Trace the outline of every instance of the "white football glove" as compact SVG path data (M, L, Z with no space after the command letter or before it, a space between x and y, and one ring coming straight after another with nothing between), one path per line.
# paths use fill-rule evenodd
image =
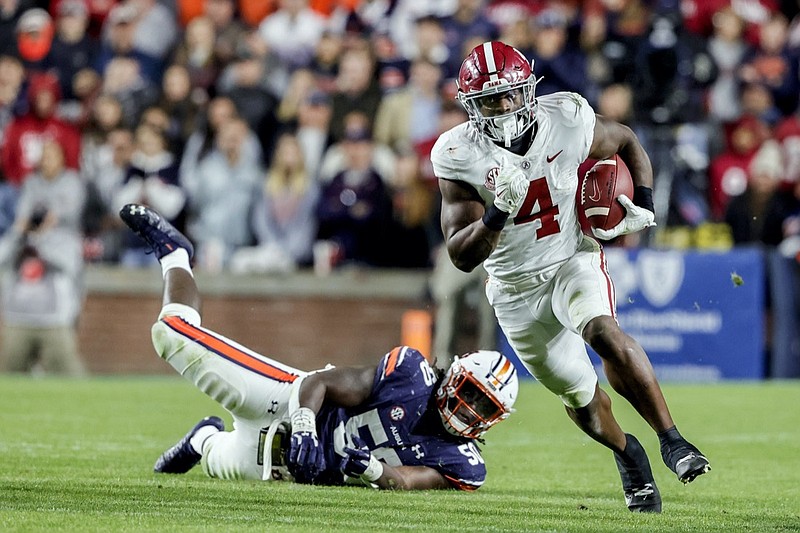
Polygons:
M495 180L495 197L494 204L497 208L506 213L511 214L517 211L526 196L529 185L529 181L523 172L515 166L509 163L507 157L504 156L502 162L499 172Z
M618 225L609 230L605 230L592 228L593 234L598 238L604 240L610 240L624 234L628 234L640 231L648 227L655 226L654 213L642 207L637 206L626 195L621 195L616 198L626 210L626 216Z

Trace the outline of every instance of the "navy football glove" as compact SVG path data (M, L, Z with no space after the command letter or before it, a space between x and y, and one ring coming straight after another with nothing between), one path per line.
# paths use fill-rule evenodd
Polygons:
M288 457L288 468L293 477L299 482L311 483L326 467L325 457L317 436L314 412L307 408L301 408L291 415L292 427L292 432Z
M347 455L340 461L340 469L343 474L350 477L360 478L370 482L376 481L383 473L383 464L372 455L367 445L361 438L356 435L352 435L351 439L354 447L345 447L343 451Z

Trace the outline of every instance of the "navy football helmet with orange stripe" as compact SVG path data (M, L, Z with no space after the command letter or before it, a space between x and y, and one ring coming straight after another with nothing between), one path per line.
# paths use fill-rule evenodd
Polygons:
M461 65L457 82L459 100L467 112L470 120L479 132L496 142L503 142L507 148L512 141L523 135L535 122L535 88L537 81L533 73L533 63L528 61L520 51L513 47L498 41L491 41L476 46L465 59Z
M513 410L519 387L518 374L512 362L503 355L495 351L479 350L456 358L446 372L436 394L437 406L444 425L448 432L455 435L473 439L481 436L490 428L509 416Z

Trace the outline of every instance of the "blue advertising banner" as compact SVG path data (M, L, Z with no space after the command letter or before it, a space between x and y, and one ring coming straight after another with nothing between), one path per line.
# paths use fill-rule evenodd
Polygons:
M754 249L739 249L724 253L642 249L636 250L605 247L609 270L615 283L618 319L622 329L640 342L648 354L660 381L714 381L722 379L762 379L765 372L764 349L764 296L765 286L763 253ZM589 348L590 356L597 367L599 377L603 375L599 357ZM501 333L500 350L513 357L513 353Z

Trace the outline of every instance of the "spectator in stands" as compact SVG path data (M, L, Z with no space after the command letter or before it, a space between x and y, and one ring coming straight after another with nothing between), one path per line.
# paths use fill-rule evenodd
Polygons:
M323 183L331 181L334 176L347 167L347 153L345 139L330 145L323 155L318 176L319 181ZM389 176L395 171L396 156L393 150L384 144L375 142L371 138L371 154L372 160L370 164L382 178ZM355 111L346 115L343 120L344 132L359 131L369 131L371 120L364 112Z
M103 77L107 79L106 71L114 59L126 58L137 64L137 72L150 85L159 85L164 67L163 59L145 52L137 47L137 22L138 12L136 6L130 3L119 3L111 10L105 23L104 35L96 59L95 68Z
M534 62L537 77L542 77L536 88L536 93L542 95L560 91L567 91L580 93L590 100L596 99L596 91L590 90L586 69L585 58L581 50L570 45L568 37L568 22L565 14L557 8L547 8L541 12L534 18L533 29L532 49L528 55Z
M184 67L189 74L191 87L201 94L192 96L196 99L202 99L204 104L207 98L215 93L215 85L221 70L226 62L221 60L216 54L214 44L217 38L214 25L210 18L201 16L191 20L176 48L172 58L172 65Z
M400 54L400 48L392 39L388 31L383 31L371 34L371 44L376 60L376 75L379 87L384 96L401 89L408 83L410 61Z
M740 195L732 198L727 207L725 215L725 221L731 228L734 243L738 245L761 242L764 224L767 214L766 209L769 201L781 182L785 180L785 168L783 163L779 144L773 140L767 140L761 146L750 162L746 190Z
M788 36L787 30L788 24L786 19L781 13L776 13L760 25L758 47L750 52L743 60L738 73L741 81L748 84L758 84L769 90L780 114L785 116L794 112L798 107L798 95L800 95L800 79L798 79L798 58L789 50L787 42Z
M716 79L709 89L708 96L708 114L711 119L720 122L728 122L738 119L741 114L740 90L737 72L744 57L749 54L750 46L744 39L744 22L731 7L726 7L716 12L713 17L713 33L708 41L708 47L709 53L716 66L718 74Z
M2 145L5 133L9 125L14 117L23 113L27 102L24 91L22 89L25 78L25 73L23 65L16 56L8 55L0 55L0 145Z
M110 159L108 151L104 152L99 148L105 145L109 132L123 125L123 111L121 102L112 95L100 95L93 103L90 116L82 131L81 170L89 174L97 174L97 167L101 161Z
M284 128L291 128L297 126L298 114L299 108L302 102L306 101L312 93L320 92L314 72L307 68L302 68L294 71L291 75L289 80L287 89L281 97L276 113L276 118Z
M51 49L54 32L54 24L51 16L43 8L34 8L23 12L18 21L16 29L17 41L17 54L23 62L27 71L45 72L54 66L49 55Z
M179 34L179 28L173 12L164 3L157 0L125 0L125 5L135 6L136 14L133 42L135 49L146 55L157 59L164 65L176 42L176 38Z
M481 42L489 41L497 39L499 35L499 29L487 16L487 0L457 0L455 10L451 15L442 17L441 23L444 34L444 41L448 49L448 60L444 70L450 75L457 73L460 67L466 40L472 38L479 38Z
M325 25L324 19L317 13L310 8L308 0L278 0L278 9L264 18L258 28L258 33L269 49L273 51L282 63L288 66L290 70L309 65L313 56L315 48L322 35Z
M213 24L216 37L214 41L214 55L221 64L227 64L235 57L237 48L246 33L246 24L237 17L237 8L235 0L204 0L204 15L210 19Z
M766 206L761 238L765 245L778 248L783 256L793 258L800 263L800 182L787 182L775 191Z
M133 131L119 127L109 131L101 144L96 147L96 157L92 166L83 168L82 172L85 180L87 192L87 202L83 213L84 257L87 261L117 263L120 259L123 242L122 226L117 215L119 207L115 202L116 198L124 183L130 166L135 145Z
M450 57L450 52L446 40L446 35L443 27L441 18L433 15L427 15L419 18L415 21L414 48L408 59L424 58L435 64L439 65L442 70L444 79L456 78L458 70L451 70L449 66L455 59Z
M344 117L350 113L356 111L363 113L368 119L368 128L373 129L373 121L379 107L382 96L375 77L375 59L368 42L363 40L354 47L344 50L340 60L335 90L332 95L331 137L333 142L341 140L345 132Z
M313 72L318 86L320 90L331 95L336 89L337 79L340 60L344 46L342 36L331 31L325 31L321 37L315 49L313 58L308 68Z
M434 196L422 180L419 157L408 147L397 156L395 171L385 178L391 199L393 216L389 230L388 240L393 244L386 247L385 265L397 268L429 268L432 263L429 238L432 207Z
M163 79L161 97L157 104L158 108L165 113L168 118L168 122L165 129L173 153L178 157L182 156L183 149L190 135L195 129L200 111L200 103L194 98L189 71L182 65L172 65L167 68Z
M373 143L370 131L364 128L352 127L345 131L342 147L345 157L345 168L334 176L330 182L323 185L317 215L319 222L319 239L332 241L337 245L345 262L375 266L387 266L385 248L394 244L388 241L386 232L392 219L391 203L384 179L372 166L373 154Z
M759 36L759 26L779 10L780 0L750 0L746 2L742 2L727 0L683 0L681 4L681 13L684 17L683 24L690 32L707 38L712 33L715 13L721 9L729 6L734 10L735 14L745 22L745 39L752 45L757 45Z
M299 265L310 265L312 257L312 247L317 231L316 210L319 197L319 188L315 180L305 169L302 146L294 134L285 132L278 140L272 163L265 174L254 205L252 223L257 245L250 257L259 259L257 270L265 271L294 268Z
M397 152L409 150L416 144L436 136L438 132L438 125L442 102L440 87L442 73L440 67L424 59L418 59L412 62L409 83L404 88L385 96L381 102L375 121L375 140L392 148Z
M768 132L765 124L752 116L744 116L726 129L726 149L712 160L709 167L709 203L712 219L719 222L723 219L730 198L742 194L747 186L747 173L753 157L767 137Z
M240 115L257 135L265 154L269 154L274 144L277 125L276 113L279 100L288 83L288 73L286 67L278 58L258 37L255 33L249 33L241 44L239 56L225 67L217 83L217 91L233 100Z
M51 73L33 73L29 76L28 97L30 104L29 112L12 120L4 134L4 142L0 151L0 159L2 170L8 182L19 186L28 174L33 171L41 158L43 144L48 140L56 140L64 149L66 166L71 169L78 169L81 147L80 131L54 115L60 98L59 80Z
M302 152L306 171L315 181L320 181L320 169L322 160L327 148L331 115L330 98L323 92L313 92L303 101L299 104L297 112L297 125L295 134L303 148Z
M781 146L786 170L786 181L800 181L800 110L790 116L785 118L775 127L774 136Z
M251 132L244 119L233 119L220 125L215 138L215 146L208 155L200 161L196 169L196 183L187 191L189 196L189 220L188 229L195 243L198 267L211 271L220 271L228 266L227 262L234 250L240 247L252 245L253 240L250 222L254 199L263 174L261 163L247 157L245 143Z
M63 150L56 140L48 140L43 143L39 170L26 179L22 187L15 226L0 239L0 264L2 268L3 321L1 358L4 371L29 372L36 366L45 372L78 376L85 372L77 347L75 327L82 301L81 284L82 263L79 218L85 196L83 185L76 172L65 167Z
M183 187L190 190L196 186L196 169L199 163L212 151L219 128L226 122L240 118L234 102L227 96L219 96L212 99L206 107L205 114L198 122L194 131L187 141L180 163L180 181ZM254 162L262 161L262 151L260 142L253 132L244 140L241 157Z
M148 124L140 124L135 131L135 147L123 186L117 192L114 203L119 208L128 203L143 203L156 209L172 223L177 226L183 227L186 192L179 186L178 171L178 162L172 153L168 151L166 138L161 130ZM126 240L123 244L120 261L123 266L132 267L157 266L157 262L147 251L141 240L126 234Z
M34 2L31 0L6 0L0 3L0 55L11 55L17 58L19 53L16 40L16 29L18 21L23 12L33 7Z
M85 0L62 0L57 6L56 29L50 52L51 63L60 81L61 92L65 100L77 100L73 87L75 77L80 71L93 67L95 63L95 55L97 48L97 41L87 34L88 24L88 11Z
M138 125L142 112L157 101L159 96L159 87L142 75L139 62L132 58L119 56L110 60L103 75L102 93L113 96L121 103L123 110L123 121L126 126L132 128Z

